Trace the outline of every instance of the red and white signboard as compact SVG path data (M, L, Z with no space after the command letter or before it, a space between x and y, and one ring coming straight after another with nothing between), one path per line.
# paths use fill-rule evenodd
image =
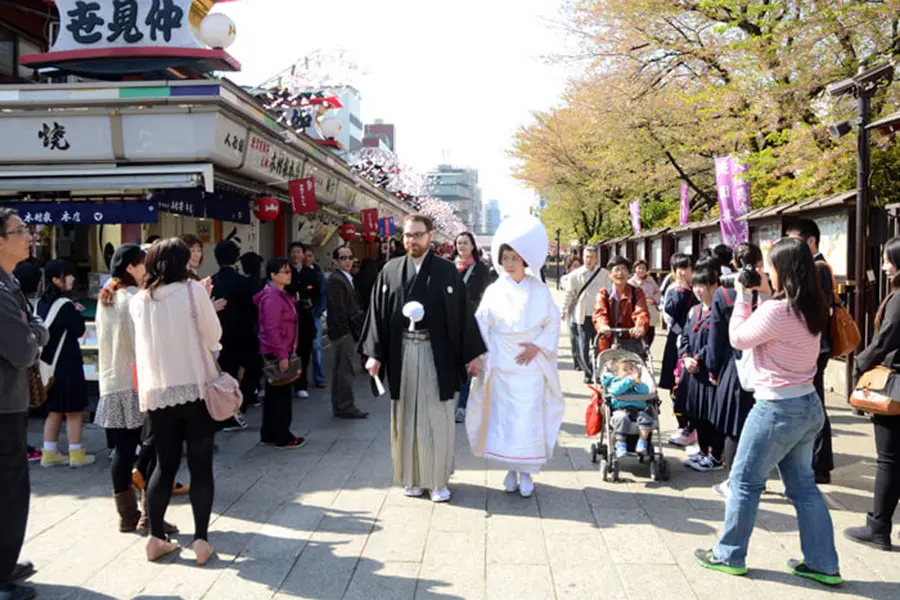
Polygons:
M374 208L370 209L365 209L360 211L363 233L377 235L378 231L378 213L377 209Z
M289 194L291 200L293 214L313 213L317 211L316 189L314 176L308 178L291 180L288 182Z

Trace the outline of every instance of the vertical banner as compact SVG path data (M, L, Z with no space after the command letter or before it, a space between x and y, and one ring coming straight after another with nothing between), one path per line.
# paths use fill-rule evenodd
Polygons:
M371 209L365 209L360 211L360 213L362 224L362 230L363 234L378 234L378 213L377 209L373 208Z
M314 177L300 179L293 179L288 182L289 194L291 201L293 214L313 213L317 211L317 203Z
M629 207L631 219L632 228L635 235L639 235L641 232L640 207L640 200L636 200L629 203Z
M390 217L389 218L389 234L390 236L394 236L396 232L395 229L395 221L393 216L392 216Z
M688 184L683 182L681 185L680 196L680 217L679 221L680 225L685 225L689 223L690 217L690 209L688 189Z
M746 171L746 167L738 164L736 160L731 157L716 157L715 162L716 183L719 205L722 243L732 248L741 243L748 241L749 233L747 223L736 220L745 214L749 208L749 184L744 179L742 174Z

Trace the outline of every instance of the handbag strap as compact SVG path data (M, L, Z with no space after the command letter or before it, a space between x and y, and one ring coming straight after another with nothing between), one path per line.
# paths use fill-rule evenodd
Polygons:
M67 337L67 331L64 331L62 335L55 351L53 359L51 365L51 372L55 373L56 368L61 352L64 343Z
M473 263L473 264L469 266L465 273L463 277L463 283L468 284L468 282L473 273L474 269L475 269L476 263Z
M204 367L204 373L207 379L206 383L210 383L213 379L206 355L207 353L212 354L209 350L204 347L200 330L196 302L194 297L191 280L186 282L188 293L191 313L197 340L197 344L200 349L200 354Z

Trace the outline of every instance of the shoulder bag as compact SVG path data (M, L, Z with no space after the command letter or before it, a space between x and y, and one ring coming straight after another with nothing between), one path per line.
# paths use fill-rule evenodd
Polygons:
M574 323L574 316L575 308L583 295L593 281L601 272L601 268L599 266L595 268L593 273L581 287L571 304L567 309L568 320Z
M239 411L243 400L238 381L230 375L221 371L211 352L204 346L198 319L198 315L191 282L187 283L191 312L201 359L203 363L205 376L205 403L210 416L216 421L225 421L231 418ZM216 368L217 374L212 374L209 363L211 357Z
M294 328L294 337L291 344L292 352L288 359L289 363L287 371L281 371L280 366L280 360L276 358L272 359L264 358L263 373L269 385L277 387L288 385L299 379L302 373L302 362L300 358L294 350L296 345L297 328Z
M853 352L858 346L861 340L861 335L857 325L835 291L837 287L833 272L826 261L816 261L827 266L831 275L833 293L832 304L832 313L830 323L831 347L830 358L837 358Z
M894 372L890 368L883 366L876 366L863 374L859 379L855 389L849 397L849 404L856 409L870 414L882 416L900 416L900 404L892 395L897 384Z
M67 331L63 331L53 356L52 362L48 363L40 359L38 362L38 369L41 383L46 390L50 389L54 383L56 367L65 341L67 337ZM63 306L72 302L67 298L58 298L52 304L44 321L44 325L48 331L58 315ZM38 317L37 306L35 306L34 315Z

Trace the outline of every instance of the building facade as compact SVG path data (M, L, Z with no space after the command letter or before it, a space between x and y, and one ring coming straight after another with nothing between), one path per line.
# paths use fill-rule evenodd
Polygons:
M385 123L380 119L376 119L374 123L365 125L363 145L369 147L384 148L396 153L397 152L396 141L396 133L394 125Z
M494 199L487 202L484 207L484 215L483 226L481 232L487 235L491 235L495 234L501 220L501 214L498 201Z
M455 167L451 165L441 165L435 170L426 174L430 185L430 194L447 202L451 205L468 230L477 231L476 227L480 227L482 219L481 190L478 184L478 171L474 169Z

